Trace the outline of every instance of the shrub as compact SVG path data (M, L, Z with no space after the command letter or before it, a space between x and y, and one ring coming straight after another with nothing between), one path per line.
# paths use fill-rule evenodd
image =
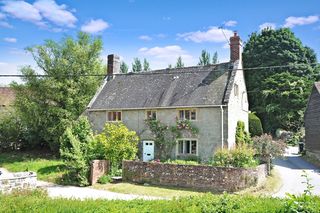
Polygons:
M85 186L89 184L88 180L89 172L90 162L94 157L88 154L89 152L90 145L94 140L92 131L89 122L86 117L81 117L76 121L74 121L70 127L67 127L60 139L61 144L60 149L60 153L61 157L64 161L68 170L65 181L76 185Z
M252 137L253 136L261 136L263 134L263 130L261 121L259 117L258 117L253 113L249 113L249 131Z
M109 175L105 175L101 176L98 180L98 183L102 184L106 184L111 182L112 180L111 176Z
M188 160L168 160L163 163L171 164L175 164L186 165L198 165L200 164L196 161Z
M262 161L266 161L263 159L265 159L271 156L272 157L280 157L284 155L286 146L284 142L280 140L276 141L273 141L272 136L267 134L264 134L264 135L257 137L259 136L254 137L253 140L253 146L256 152L256 154Z
M215 166L230 167L238 167L245 168L256 167L258 164L257 160L254 158L254 154L255 154L253 149L247 145L240 145L242 146L238 146L235 148L230 150L226 149L218 149L215 153L212 160L211 164Z
M130 131L123 123L119 122L115 123L106 123L106 124L101 134L96 135L96 139L91 149L95 150L99 155L103 155L104 158L110 160L113 167L116 166L121 165L122 160L131 160L135 159L138 150L138 146L139 138L134 131Z
M245 132L245 123L243 121L239 121L237 122L236 133L235 137L236 139L236 143L237 147L239 144L240 146L244 144L251 144L252 142L250 135L246 130Z

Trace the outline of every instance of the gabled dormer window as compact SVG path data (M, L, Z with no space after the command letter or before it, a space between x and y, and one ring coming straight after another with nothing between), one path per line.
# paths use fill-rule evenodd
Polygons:
M196 120L197 116L196 118L196 109L181 109L183 110L178 110L179 115L178 115L179 120Z
M110 121L121 121L122 119L122 112L120 111L108 111L107 114L107 120Z

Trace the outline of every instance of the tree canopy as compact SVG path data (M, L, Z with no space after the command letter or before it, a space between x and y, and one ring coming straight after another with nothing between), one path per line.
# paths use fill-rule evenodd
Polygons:
M203 66L211 64L211 62L210 53L205 50L202 50L201 55L199 58L199 63L197 64Z
M180 55L177 59L176 66L174 67L179 68L185 67L184 66L184 62L183 64L182 58Z
M128 69L129 69L127 64L123 61L121 61L120 66L120 72L124 74L128 73Z
M141 72L142 70L142 64L139 58L134 58L134 62L132 64L132 72Z
M46 77L36 77L37 71L30 66L26 66L21 69L23 75L23 84L13 83L11 85L14 89L16 93L15 109L24 127L24 138L28 143L29 146L38 146L40 145L49 146L51 150L58 151L59 147L59 139L69 122L76 119L82 114L101 83L102 77L89 75L101 75L105 73L105 69L100 58L100 54L102 49L102 40L99 38L92 38L87 34L80 32L76 40L70 37L65 38L60 42L56 42L48 39L44 44L31 47L27 49L32 55L41 73L47 75Z
M291 30L287 28L284 28L275 30L271 29L266 29L258 33L253 33L244 47L243 56L243 62L244 68L266 67L273 66L285 66L277 68L256 69L246 70L245 74L249 100L251 110L257 113L262 120L264 126L267 131L273 131L279 128L296 131L303 123L303 114L312 85L319 73L319 69L317 69L315 63L317 62L315 53L312 49L303 45L301 41L297 38Z
M150 71L151 70L149 62L144 58L143 63L143 71Z

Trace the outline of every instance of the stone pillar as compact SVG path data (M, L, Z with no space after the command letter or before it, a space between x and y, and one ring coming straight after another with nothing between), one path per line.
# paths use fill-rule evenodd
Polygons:
M89 181L91 185L95 184L101 176L106 175L109 173L110 169L110 162L107 160L93 160L91 163L91 170L90 177Z

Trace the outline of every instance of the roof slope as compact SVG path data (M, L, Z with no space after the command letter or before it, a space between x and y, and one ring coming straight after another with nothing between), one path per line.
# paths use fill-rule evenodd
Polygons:
M223 104L225 98L225 94L228 87L229 78L235 75L231 75L232 63L227 62L215 65L190 67L174 69L169 69L133 74L124 74L116 75L115 78L107 82L88 107L92 109L117 109L144 108L184 106L211 105L219 105Z
M13 90L9 87L0 87L0 106L8 106L12 104L15 98L15 94Z

